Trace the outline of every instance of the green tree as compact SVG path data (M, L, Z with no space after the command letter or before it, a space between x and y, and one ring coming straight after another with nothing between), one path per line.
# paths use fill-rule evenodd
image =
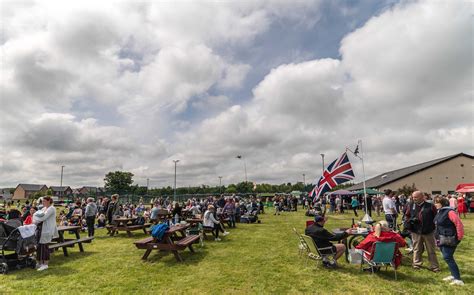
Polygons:
M227 193L237 193L237 188L235 184L232 184L228 185L228 186L225 191Z
M397 190L397 194L400 195L402 194L408 197L409 196L415 191L418 190L413 182L412 186L405 185Z
M111 172L107 173L104 179L105 187L106 190L111 193L116 193L123 194L131 192L131 188L133 181L133 177L134 175L130 172L120 171Z

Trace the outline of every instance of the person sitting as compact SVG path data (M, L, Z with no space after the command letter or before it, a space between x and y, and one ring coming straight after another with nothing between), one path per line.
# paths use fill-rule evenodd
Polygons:
M401 247L406 247L406 241L397 233L392 231L389 227L388 222L383 220L374 226L374 231L369 233L369 234L361 243L356 246L356 249L365 250L364 255L367 259L371 259L373 257L375 248L373 247L376 242L396 242L397 244L394 257L394 261L396 269L401 263L402 255L399 249Z
M215 218L215 208L213 205L209 205L207 210L204 214L203 220L203 224L204 228L207 228L211 230L215 238L215 241L222 241L219 237L220 225L220 221Z
M29 225L33 223L33 217L34 213L38 210L37 209L36 207L30 207L29 212L30 213L26 218L23 224L25 225Z
M313 239L315 243L318 248L323 248L332 247L332 252L336 252L335 258L336 262L345 252L346 248L344 244L334 244L330 241L339 241L345 239L348 235L348 231L344 232L335 234L330 232L323 227L326 222L328 217L317 215L313 224L309 226L305 230L305 234ZM337 263L331 263L327 261L323 260L323 265L327 267L335 267ZM326 254L331 253L328 251L321 251L321 254Z
M104 228L106 225L106 219L105 214L100 214L97 220L98 224L97 227L100 228Z

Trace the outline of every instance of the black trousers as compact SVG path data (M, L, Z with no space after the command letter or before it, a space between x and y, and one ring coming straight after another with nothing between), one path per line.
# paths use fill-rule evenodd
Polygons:
M93 237L94 236L94 232L95 216L87 216L86 218L86 222L88 231L88 235L89 237Z

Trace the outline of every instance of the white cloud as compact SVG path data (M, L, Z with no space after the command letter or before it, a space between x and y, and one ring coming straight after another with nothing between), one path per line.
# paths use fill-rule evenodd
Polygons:
M138 181L151 177L153 185L169 184L174 170L172 159L179 159L180 183L184 185L217 183L217 175L222 175L227 183L243 180L243 163L234 157L240 153L246 160L249 179L259 181L301 181L304 172L308 182L320 174L320 152L325 152L327 161L337 157L346 145L353 145L361 137L365 142L368 175L409 164L472 149L473 141L471 25L469 4L458 2L403 2L373 18L354 32L347 34L341 43L340 58L308 60L307 49L295 43L295 61L277 66L255 85L248 85L248 76L253 74L254 67L234 52L250 53L259 45L256 40L267 33L274 24L298 27L302 31L317 24L320 14L318 4L313 1L264 1L221 3L195 2L161 3L108 2L7 2L2 13L4 28L1 39L1 86L0 132L2 185L13 185L19 182L57 182L58 165L66 165L66 179L73 185L100 184L105 173L111 170L124 169L134 172Z

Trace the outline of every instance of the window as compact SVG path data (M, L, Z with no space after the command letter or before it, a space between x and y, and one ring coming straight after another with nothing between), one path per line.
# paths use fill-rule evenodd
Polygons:
M451 190L447 192L449 193L447 194L454 194L456 192Z
M441 195L441 191L432 191L432 193L430 194L435 195Z

